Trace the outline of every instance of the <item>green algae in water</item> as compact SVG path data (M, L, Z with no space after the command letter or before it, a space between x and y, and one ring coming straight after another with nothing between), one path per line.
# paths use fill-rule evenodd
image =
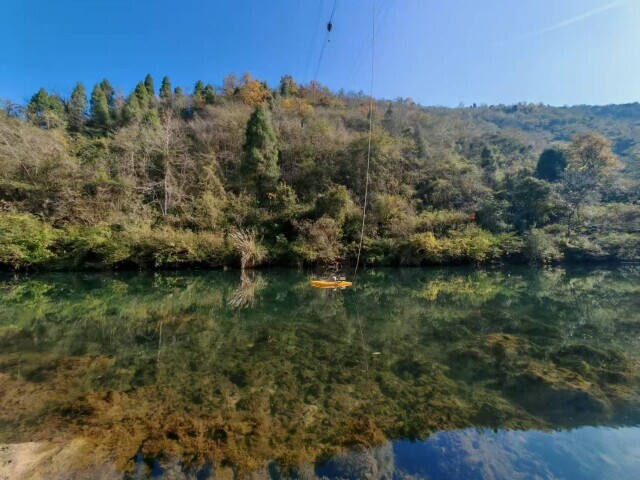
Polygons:
M218 478L277 470L282 477L307 473L329 458L328 465L361 450L387 456L388 441L425 439L437 432L481 428L513 432L567 430L589 426L633 426L640 420L640 268L634 266L607 270L553 270L385 269L366 272L351 291L318 291L308 287L309 275L287 271L263 271L241 277L239 272L160 274L53 274L5 278L0 284L0 444L58 447L69 471L83 472L91 468L85 453L90 451L93 463L108 462L115 475L144 476L153 472L155 462L180 465L181 471L215 471Z

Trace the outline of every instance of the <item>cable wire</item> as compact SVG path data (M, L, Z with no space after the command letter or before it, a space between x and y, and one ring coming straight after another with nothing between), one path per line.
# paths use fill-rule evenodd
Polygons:
M324 54L326 44L328 43L328 38L331 31L327 30L320 54L319 58L314 77L314 82L316 82L321 65ZM331 15L328 23L332 23L333 19L336 9L337 4L337 0L334 0L334 3L332 9Z
M304 79L306 80L308 78L309 68L311 64L311 59L313 55L313 50L314 52L317 36L317 34L321 24L322 13L324 6L325 0L322 0L320 4L319 9L317 14L317 18L316 25L312 39L311 46L307 60L305 71Z

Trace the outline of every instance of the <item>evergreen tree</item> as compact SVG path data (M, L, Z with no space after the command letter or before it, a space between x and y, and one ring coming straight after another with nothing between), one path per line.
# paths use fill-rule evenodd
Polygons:
M104 79L100 84L100 88L101 88L107 100L110 111L114 108L115 90L107 79Z
M141 118L142 114L142 111L138 97L134 92L126 100L123 112L124 121L129 124L138 122Z
M182 88L178 86L174 90L174 97L176 98L180 98L184 96L184 93Z
M133 95L137 96L138 104L140 109L146 109L150 103L147 88L143 82L139 82L136 86Z
M264 198L265 194L271 191L276 187L280 174L278 163L278 148L276 135L267 115L262 106L258 106L252 114L247 123L245 142L243 146L244 155L240 167L243 185L247 188L255 188L259 196Z
M110 117L107 97L99 84L96 84L93 89L90 101L90 115L93 126L100 128L108 127Z
M212 85L208 84L207 84L204 89L203 93L205 102L208 105L213 105L215 102L216 98L216 94L214 89Z
M419 158L425 158L427 152L425 143L422 134L421 130L417 124L414 130L414 137L416 156Z
M384 118L384 124L387 129L391 129L393 127L394 117L394 112L392 102L389 102L388 107L385 113Z
M65 109L64 104L58 95L49 95L43 87L37 93L33 95L26 109L27 118L35 124L44 128L53 128L64 123Z
M107 79L103 79L100 86L106 97L109 111L110 119L113 121L115 121L117 117L116 106L116 97L114 88Z
M205 87L202 81L198 80L194 86L193 94L191 101L193 109L199 109L203 107L205 103Z
M169 79L166 75L162 81L162 83L159 95L161 99L166 101L171 100L172 96L171 84Z
M78 81L71 95L68 105L68 125L71 131L80 131L84 124L86 115L87 103L86 92L82 83Z
M27 106L26 113L27 111L27 118L34 123L38 124L42 121L42 117L48 106L48 99L49 95L44 88L40 88L37 93L32 96Z
M193 96L198 98L202 98L204 97L204 93L205 87L202 81L198 80L194 86Z
M564 151L559 148L549 148L544 150L540 156L536 168L536 176L541 179L551 182L555 182L560 179L561 175L566 170L568 160L567 159Z
M286 75L281 78L280 82L279 91L282 96L297 95L299 90L298 86L291 75Z
M153 80L150 74L147 74L144 81L144 85L146 89L148 96L148 97L152 99L155 98L155 92Z

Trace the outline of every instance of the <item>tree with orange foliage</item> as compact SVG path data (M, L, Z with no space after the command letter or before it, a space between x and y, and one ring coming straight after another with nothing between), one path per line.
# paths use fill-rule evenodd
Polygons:
M254 108L261 105L271 97L271 93L266 82L260 82L257 80L252 78L249 73L245 73L243 77L243 82L239 90L238 94L243 103Z

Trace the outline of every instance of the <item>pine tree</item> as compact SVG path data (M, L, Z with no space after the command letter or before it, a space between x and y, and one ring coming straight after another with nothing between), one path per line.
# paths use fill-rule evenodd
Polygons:
M81 130L85 122L87 105L86 91L82 83L78 81L71 95L68 105L68 123L69 129L76 132Z
M146 109L149 104L149 97L147 89L143 82L139 82L136 86L133 93L137 98L140 109Z
M107 97L99 84L96 84L93 89L90 101L90 115L93 126L100 128L108 127L110 117Z
M144 81L144 85L148 94L149 98L155 98L155 92L153 80L150 74L147 74Z
M138 122L141 118L142 114L141 108L138 97L134 92L126 100L123 112L124 121L129 124Z
M109 111L110 119L114 121L117 118L115 101L116 97L114 88L107 79L103 79L100 86L106 97Z
M425 143L422 134L421 129L416 125L414 132L415 151L418 158L425 158L427 152Z
M255 188L259 196L264 198L265 194L271 191L276 187L280 174L278 163L278 148L276 135L267 115L262 106L257 106L247 123L245 142L243 146L244 154L240 168L243 184L248 188Z
M198 80L194 86L192 98L192 106L195 110L203 107L205 103L205 87L202 81Z
M161 99L166 101L171 100L172 96L171 84L169 79L166 75L162 81L162 83L159 95Z
M389 132L393 132L394 128L394 112L393 107L391 102L389 102L388 107L385 113L384 117L383 124L385 127Z
M298 86L291 75L286 75L281 78L280 82L279 91L282 96L297 95L299 90Z
M198 80L194 86L193 96L195 97L202 98L204 95L204 91L205 87L202 81Z
M55 95L49 95L43 87L37 93L33 95L26 109L27 118L35 124L44 128L54 128L63 124L65 115L65 106L59 96Z
M552 147L543 151L539 158L536 168L536 175L537 177L550 182L555 182L559 180L567 166L568 161L564 149Z
M207 84L204 89L203 93L205 102L208 105L212 105L214 104L216 99L216 95L215 90L212 85L208 84Z
M43 115L47 108L49 95L44 88L40 88L37 93L32 96L27 106L26 113L27 111L27 118L34 123L39 124L41 123Z
M184 96L184 93L182 88L178 86L174 90L174 97L176 98L180 98Z
M113 109L114 105L115 94L115 90L107 79L102 79L104 80L100 83L100 87L105 95L109 106L110 110Z

